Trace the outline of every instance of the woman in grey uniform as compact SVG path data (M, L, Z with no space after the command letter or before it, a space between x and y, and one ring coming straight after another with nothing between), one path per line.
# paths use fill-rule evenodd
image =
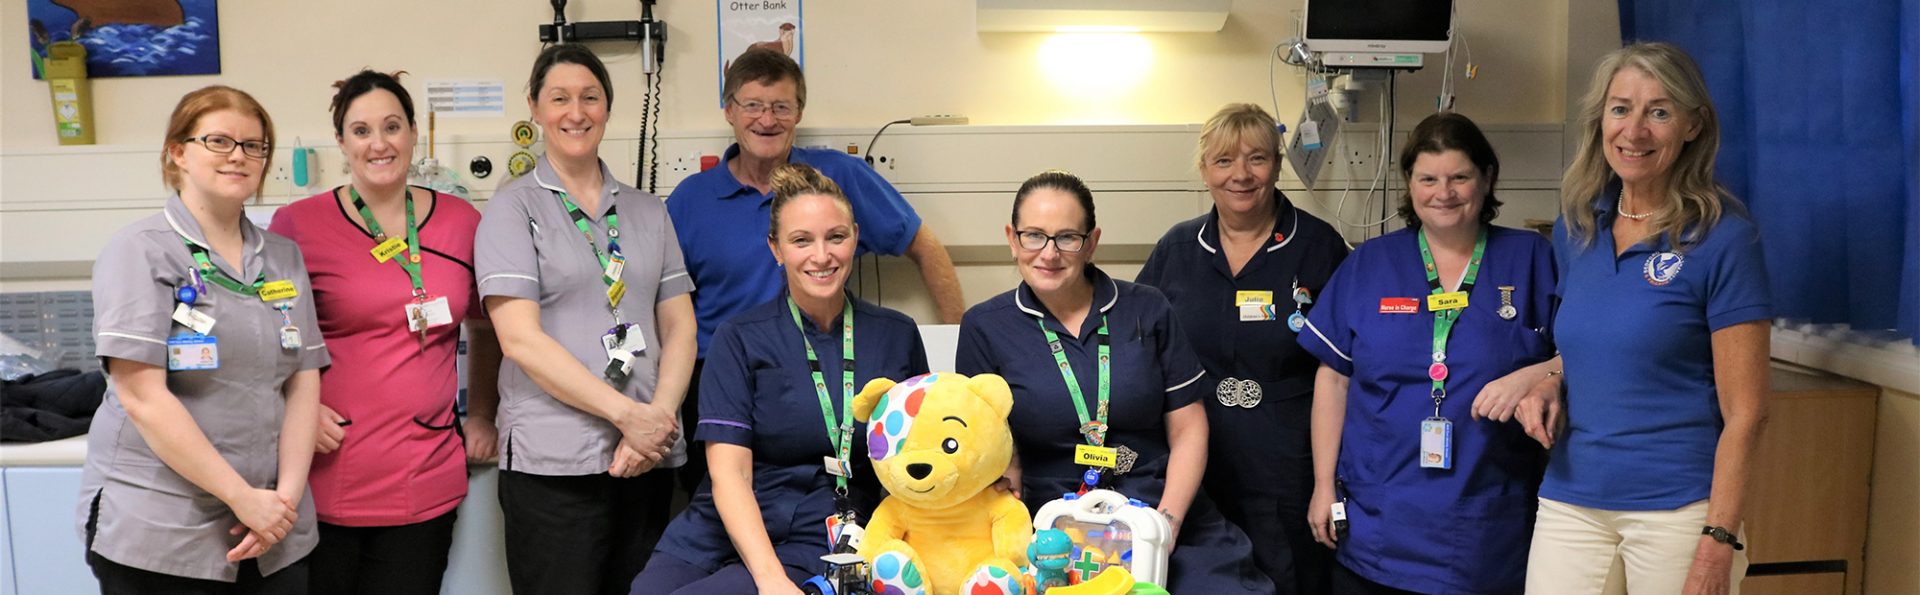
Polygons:
M174 192L161 212L118 231L97 259L93 273L97 353L112 381L90 430L79 517L88 561L104 593L306 593L305 559L316 543L313 509L306 488L316 425L320 369L331 362L315 323L307 272L295 243L250 224L242 211L247 199L258 192L269 164L274 136L269 115L250 95L230 87L212 86L187 94L174 109L165 137L161 173Z
M605 66L589 51L575 43L548 47L536 60L529 85L529 107L543 132L546 150L533 172L503 186L488 205L475 237L478 286L506 357L499 374L499 496L504 516L509 577L515 592L553 594L623 593L645 565L666 523L674 469L687 459L676 420L691 374L695 353L695 317L679 245L661 199L616 181L598 154L613 97Z

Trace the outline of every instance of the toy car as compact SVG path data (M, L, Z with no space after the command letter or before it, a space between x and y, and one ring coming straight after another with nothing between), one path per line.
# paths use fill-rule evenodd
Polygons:
M821 560L827 563L827 572L810 579L800 586L802 592L808 595L874 595L867 561L857 553L834 553L822 556Z

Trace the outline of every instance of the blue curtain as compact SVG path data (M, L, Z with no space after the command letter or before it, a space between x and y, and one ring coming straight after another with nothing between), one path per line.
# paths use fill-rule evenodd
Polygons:
M1721 182L1747 203L1763 232L1777 315L1823 323L1846 323L1859 330L1896 329L1920 345L1920 219L1920 65L1920 0L1830 0L1821 2L1710 0L1619 0L1623 41L1668 41L1684 47L1700 63L1722 119L1722 147L1717 170Z

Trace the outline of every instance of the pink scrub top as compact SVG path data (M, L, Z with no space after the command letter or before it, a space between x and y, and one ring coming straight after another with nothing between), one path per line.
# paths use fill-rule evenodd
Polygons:
M419 228L423 285L428 296L445 296L454 323L429 328L424 342L408 328L405 306L413 302L411 278L396 261L409 257L406 252L382 264L369 252L376 244L372 234L348 217L348 209L331 190L293 203L277 210L269 230L290 237L302 248L312 281L321 330L334 357L333 366L322 373L322 403L350 422L339 450L314 456L310 484L320 522L348 526L389 526L418 523L446 514L463 500L467 487L464 445L454 410L458 388L456 360L462 320L484 316L472 270L474 233L481 214L464 199L411 187ZM405 220L379 221L388 236L405 238Z

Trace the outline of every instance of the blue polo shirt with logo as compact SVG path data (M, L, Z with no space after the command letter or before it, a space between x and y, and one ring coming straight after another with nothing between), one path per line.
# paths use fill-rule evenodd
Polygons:
M1638 511L1675 509L1709 497L1718 438L1723 427L1714 375L1711 334L1730 325L1772 318L1769 285L1757 227L1735 204L1693 242L1676 250L1663 234L1628 248L1617 257L1611 231L1615 218L1613 199L1596 200L1596 237L1584 246L1569 238L1564 218L1557 223L1552 243L1561 273L1557 292L1560 302L1552 328L1565 364L1568 435L1552 450L1540 497L1591 508ZM1618 192L1617 184L1602 192L1608 198Z
M677 233L687 269L697 289L693 296L698 326L699 357L704 358L714 332L720 324L742 312L775 298L785 286L784 274L768 247L772 194L763 194L739 181L724 164L739 155L739 145L729 146L722 158L723 165L688 177L675 188L665 205ZM792 148L788 162L808 164L835 182L849 199L859 231L858 254L877 252L890 255L904 254L921 226L921 219L900 193L863 161L836 150Z

